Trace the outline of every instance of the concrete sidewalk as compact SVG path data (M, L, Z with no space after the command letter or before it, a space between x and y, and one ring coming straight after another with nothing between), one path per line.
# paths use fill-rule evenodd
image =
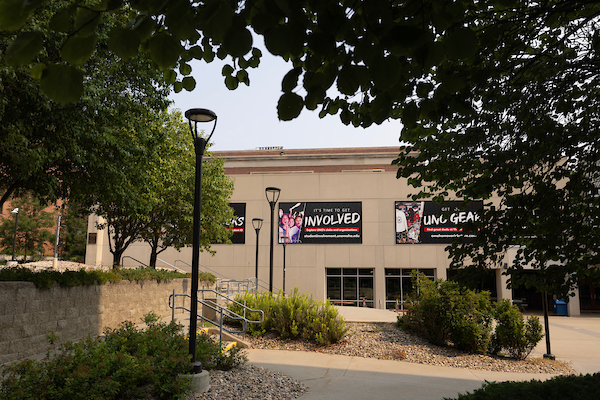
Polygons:
M304 400L329 399L386 399L397 398L401 399L438 400L444 397L455 398L460 393L470 392L480 387L486 381L520 381L536 379L544 380L554 376L549 374L506 373L478 370L432 366L398 361L331 355L314 352L302 352L252 349L247 352L252 364L283 373L304 383L310 390L299 399ZM551 349L557 360L568 361L578 373L590 373L600 371L600 316L568 317L553 317L550 320ZM371 310L363 308L339 307L340 313L348 322L395 322L397 314L386 310ZM546 352L545 338L535 349L530 357L539 358Z

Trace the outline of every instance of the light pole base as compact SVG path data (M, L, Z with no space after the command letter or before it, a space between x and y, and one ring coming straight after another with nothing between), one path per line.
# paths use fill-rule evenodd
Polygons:
M555 360L555 355L551 354L544 354L543 357L544 359Z

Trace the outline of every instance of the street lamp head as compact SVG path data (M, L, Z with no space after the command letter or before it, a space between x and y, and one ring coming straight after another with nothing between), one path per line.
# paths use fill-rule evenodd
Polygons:
M267 187L265 190L266 197L270 205L273 206L278 201L280 194L281 189L277 187Z
M195 143L200 137L197 128L197 122L209 122L213 121L215 122L212 130L206 141L208 143L213 134L216 127L217 115L212 111L207 109L199 108L194 108L186 111L184 116L188 119L191 132ZM192 126L192 122L194 122L193 128Z
M19 210L19 208L14 208L12 211L13 214L18 214Z
M263 223L263 219L261 218L253 218L252 220L252 224L254 228L257 232L261 229Z

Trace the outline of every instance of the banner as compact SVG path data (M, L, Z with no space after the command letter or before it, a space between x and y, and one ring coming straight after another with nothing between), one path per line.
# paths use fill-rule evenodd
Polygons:
M233 233L231 239L232 244L245 244L245 225L246 203L230 203L230 205L234 211L234 217L232 221L232 229Z
M306 243L319 244L362 243L362 202L301 202L289 203L279 203L279 243Z
M467 241L475 239L476 231L464 231L463 226L470 223L477 223L480 219L479 212L483 207L483 201L472 201L466 207L464 202L458 201L450 201L440 204L429 201L414 202L408 201L395 201L395 220L396 244L436 243L450 244L454 240L458 239Z

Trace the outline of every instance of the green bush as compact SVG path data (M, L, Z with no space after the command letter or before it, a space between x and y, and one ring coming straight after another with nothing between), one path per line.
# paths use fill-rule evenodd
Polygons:
M67 271L61 272L49 270L40 271L36 271L23 267L0 268L0 281L26 281L34 283L37 288L47 289L56 283L62 286L68 287L90 285L103 284L107 282L119 282L122 280L127 280L140 282L153 280L159 282L169 281L178 278L189 277L189 274L185 274L175 271L150 268L151 267L139 268L115 268L108 271L79 269L79 271ZM199 279L214 283L216 279L211 273L201 273Z
M264 322L257 324L248 324L248 332L254 336L260 336L272 330L276 331L282 338L302 338L315 342L320 345L327 345L338 342L347 333L347 327L334 306L328 302L316 301L309 293L299 294L298 288L294 288L290 295L286 296L282 293L275 297L269 293L255 294L247 294L236 297L236 301L254 309L261 309L265 314ZM230 304L229 309L238 314L243 315L241 307L235 304ZM247 313L248 318L256 320L260 318L259 313Z
M492 336L491 345L491 352L494 354L499 354L503 351L507 352L511 357L518 359L525 359L543 338L542 327L537 316L530 316L525 323L523 315L508 299L503 299L498 302L495 312L495 317L497 322L495 331Z
M413 278L415 293L408 301L408 312L399 323L405 327L414 331L436 345L445 345L450 341L459 349L473 353L486 353L489 345L493 318L493 313L488 292L477 293L473 291L462 287L456 282L439 280L433 281L424 276L414 273Z
M210 335L201 334L197 336L197 344L196 359L201 362L203 368L210 370L214 369L223 370L230 370L239 367L248 361L245 352L241 349L237 347L233 347L225 353L224 350L224 345Z
M159 323L156 315L150 314L145 317L146 329L141 331L130 322L126 322L116 329L107 329L103 337L97 338L88 337L80 342L60 341L53 335L48 335L51 345L56 344L56 348L50 348L45 359L41 361L28 360L3 367L0 373L0 400L27 399L123 399L146 398L151 394L153 398L170 399L182 398L189 390L190 381L178 375L191 372L188 341L182 332L182 325ZM221 346L199 334L197 345L197 359L203 362L204 367L217 367L232 368L246 361L242 353L238 350L226 355L221 354Z
M460 400L503 400L507 399L516 400L596 400L600 391L600 373L596 373L592 375L566 376L558 376L546 381L533 380L525 382L486 382L483 387L474 391L473 393L461 394L455 399Z

